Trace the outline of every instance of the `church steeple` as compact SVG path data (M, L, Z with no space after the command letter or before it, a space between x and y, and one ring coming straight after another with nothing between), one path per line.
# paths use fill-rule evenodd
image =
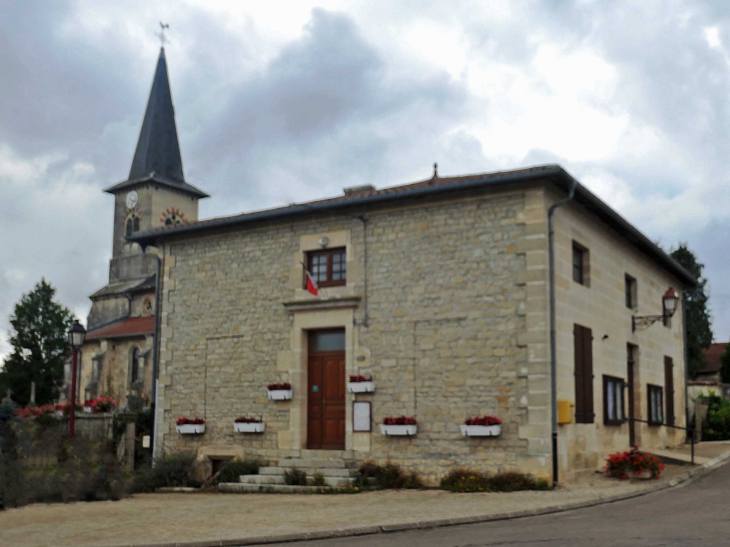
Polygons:
M144 182L153 182L199 198L210 197L205 193L185 181L181 154L175 119L175 113L171 93L164 47L160 51L146 110L129 174L128 179L104 190L112 194Z
M154 78L139 138L129 174L129 180L140 179L153 173L158 176L171 182L185 182L171 94L164 48L160 52Z

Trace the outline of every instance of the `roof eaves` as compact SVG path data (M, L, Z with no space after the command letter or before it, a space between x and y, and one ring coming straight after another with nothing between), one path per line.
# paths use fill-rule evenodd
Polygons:
M188 224L172 229L160 229L137 233L127 238L128 241L138 243L143 246L153 244L156 240L178 235L230 227L260 221L270 220L345 208L443 193L505 183L532 180L556 175L567 174L559 165L549 165L542 168L529 171L509 172L498 175L489 175L456 183L403 189L380 194L368 195L335 200L325 200L318 202L290 206Z
M103 190L104 192L112 194L123 189L138 185L154 183L185 193L194 195L202 199L211 196L188 182L177 182L166 179L152 172L151 174L140 178L126 180L115 184Z

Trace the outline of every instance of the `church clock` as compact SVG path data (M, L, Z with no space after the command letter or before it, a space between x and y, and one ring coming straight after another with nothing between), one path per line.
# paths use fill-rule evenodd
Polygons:
M138 201L138 195L136 191L132 190L127 194L126 199L126 205L128 209L132 209L133 208L137 205Z

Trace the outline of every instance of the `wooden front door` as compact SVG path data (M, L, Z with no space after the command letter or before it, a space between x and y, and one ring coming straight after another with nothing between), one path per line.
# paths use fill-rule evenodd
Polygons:
M312 449L345 450L345 392L346 380L344 338L344 329L310 332L308 364L308 425L307 448Z

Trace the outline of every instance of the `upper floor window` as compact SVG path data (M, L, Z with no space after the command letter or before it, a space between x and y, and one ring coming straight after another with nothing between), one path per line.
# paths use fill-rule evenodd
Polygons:
M664 423L663 400L663 390L660 386L648 385L648 395L647 399L648 405L648 421L650 425L660 425Z
M588 249L574 241L573 240L572 251L572 256L573 278L574 281L582 285L588 286L588 260L589 254Z
M308 253L308 269L314 279L319 287L337 286L346 284L346 252L345 248L336 248L319 251L315 251Z
M633 309L637 307L637 284L636 279L626 273L625 278L625 300L627 308Z

